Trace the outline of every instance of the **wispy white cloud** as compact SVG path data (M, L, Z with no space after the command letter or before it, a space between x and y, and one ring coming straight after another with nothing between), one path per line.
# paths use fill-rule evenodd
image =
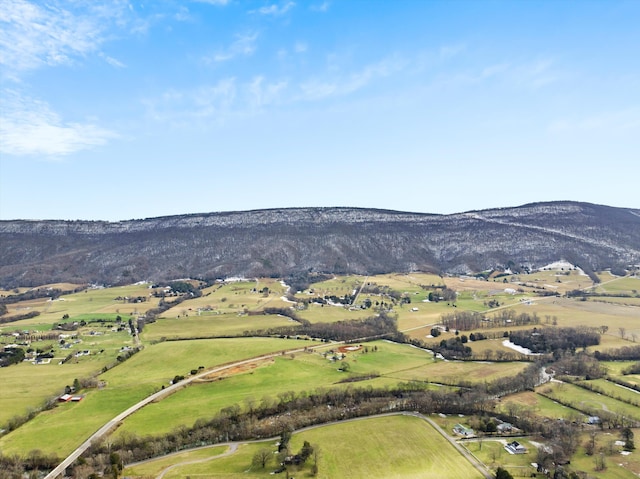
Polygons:
M309 7L311 11L320 12L327 12L329 9L330 5L331 4L327 1L324 2L319 4L314 4Z
M438 82L450 85L459 85L476 84L489 81L502 83L511 87L536 90L550 85L562 79L564 74L556 67L552 59L543 59L525 62L506 62L493 63L460 72L445 72L439 78Z
M297 53L305 53L308 49L308 45L304 42L296 42L294 46L294 51Z
M609 111L578 118L567 118L555 120L549 125L548 130L553 134L561 135L568 134L600 134L617 136L622 135L633 134L637 139L640 135L640 107L635 107L617 111Z
M100 52L99 56L105 60L108 64L116 68L125 68L126 66L125 64L118 60L101 52Z
M219 6L224 6L228 4L230 0L192 0L198 3L204 3Z
M448 59L454 57L458 55L466 50L466 45L462 44L453 44L449 45L445 45L441 46L439 52L439 56L444 59Z
M214 121L223 122L228 115L233 113L236 101L238 87L235 77L230 77L221 80L214 84L201 86L193 89L186 89L182 90L172 89L167 91L159 97L148 99L143 102L147 108L149 116L156 121L169 123L174 126L188 126L198 122L207 121Z
M149 98L144 101L149 116L152 120L163 123L179 128L207 128L211 126L221 125L234 118L243 118L263 113L267 108L286 103L291 101L289 82L285 79L270 82L264 75L258 75L245 82L240 82L234 77L225 78L213 84L203 85L190 89L172 89L155 98Z
M256 32L245 34L237 35L235 41L225 49L220 50L214 54L204 58L205 63L218 62L222 62L227 61L239 56L247 56L253 54L256 49L256 41L260 35Z
M407 62L397 57L391 57L375 63L370 64L358 71L346 74L334 74L330 79L322 78L314 78L304 82L299 85L302 100L319 100L331 97L348 95L361 89L378 79L390 76L397 73L406 67Z
M513 70L512 79L521 85L535 89L541 88L556 82L562 75L554 69L554 60L546 58L540 59L520 65Z
M22 0L6 0L0 3L0 62L6 70L13 74L47 65L53 66L70 62L72 58L96 50L101 40L101 29L98 23L87 17L79 17L55 4L35 4Z
M182 5L181 4L178 8L177 12L173 15L176 20L182 22L189 21L192 17L189 10L186 6Z
M406 69L409 62L397 57L389 57L352 72L342 72L333 64L329 66L327 76L310 79L302 83L295 83L286 78L270 79L262 74L255 75L249 81L243 81L233 77L223 79L213 84L190 89L172 89L155 98L144 100L150 119L177 127L208 127L225 123L231 119L261 114L283 105L291 105L311 101L320 101L351 94L363 89L379 80L399 73Z
M59 115L54 112L46 102L25 96L14 90L3 90L0 96L0 105L3 117L0 123L0 151L4 154L20 156L37 155L48 157L58 157L105 144L108 140L118 137L116 133L103 128L91 122L74 122L64 121Z
M282 100L282 96L288 86L288 82L284 80L272 83L266 82L264 76L256 76L248 86L248 91L250 94L250 106L255 110L259 110L265 107L279 102Z
M254 14L266 15L273 16L279 16L283 15L296 6L295 2L290 1L279 5L273 4L266 6L261 7L261 8L249 11L249 13Z

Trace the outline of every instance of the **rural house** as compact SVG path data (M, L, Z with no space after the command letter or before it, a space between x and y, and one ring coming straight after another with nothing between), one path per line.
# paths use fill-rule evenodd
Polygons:
M511 441L513 442L506 444L505 449L511 454L523 454L527 452L527 449L517 441Z
M467 427L460 424L456 424L453 429L453 433L466 437L470 437L474 436L474 432L473 429Z

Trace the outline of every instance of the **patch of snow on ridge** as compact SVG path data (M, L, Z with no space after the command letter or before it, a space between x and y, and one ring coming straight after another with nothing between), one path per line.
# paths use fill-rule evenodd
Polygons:
M568 270L573 269L576 267L574 265L569 262L565 260L561 260L549 264L538 269L541 270L561 270L563 269Z

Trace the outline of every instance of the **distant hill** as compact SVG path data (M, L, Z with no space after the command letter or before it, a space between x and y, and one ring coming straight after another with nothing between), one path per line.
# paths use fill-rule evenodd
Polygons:
M640 210L571 202L549 202L447 215L424 214L360 208L299 208L184 215L117 222L87 221L34 221L22 220L0 221L0 287L32 286L56 282L88 282L104 284L130 283L141 280L161 280L190 277L204 278L306 275L311 272L373 274L386 272L425 271L444 273L475 272L506 265L537 268L562 258L587 270L620 269L640 262Z

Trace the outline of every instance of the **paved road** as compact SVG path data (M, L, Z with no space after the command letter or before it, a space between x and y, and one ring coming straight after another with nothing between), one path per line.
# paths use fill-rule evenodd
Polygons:
M312 349L316 349L324 347L335 347L338 343L329 343L305 348L280 351L223 365L212 368L185 379L151 395L132 406L109 421L93 434L74 451L43 479L54 479L62 475L66 469L76 461L91 445L95 441L99 440L117 427L119 423L129 416L148 404L173 393L190 383L214 373L220 372L241 366L277 357L286 354L293 354Z

